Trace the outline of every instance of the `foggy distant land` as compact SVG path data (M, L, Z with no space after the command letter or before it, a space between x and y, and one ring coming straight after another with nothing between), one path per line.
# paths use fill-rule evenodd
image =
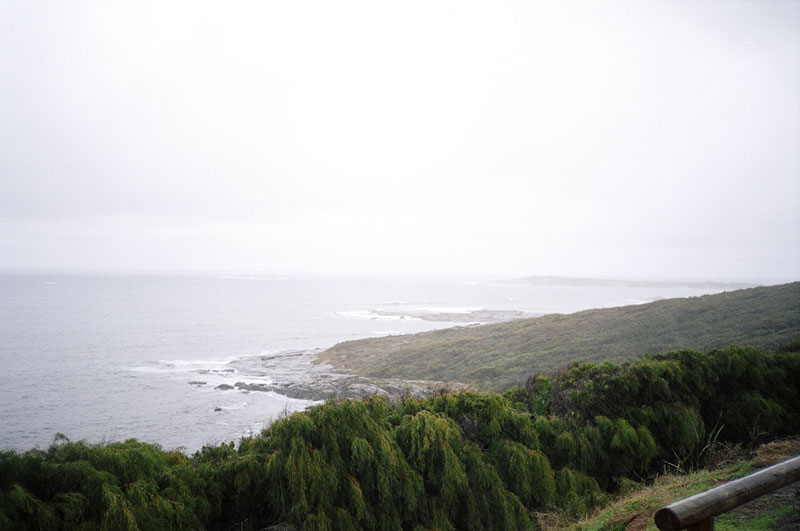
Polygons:
M741 282L697 281L665 280L635 280L582 278L555 276L532 276L526 277L495 281L494 283L507 284L519 284L539 286L599 287L663 288L684 288L734 290L749 288L758 286L758 284Z
M448 381L470 384L481 390L502 391L512 385L523 383L528 375L549 373L562 369L576 361L593 363L633 361L645 354L654 354L683 349L705 350L735 344L772 349L800 337L800 282L775 286L751 288L697 297L669 299L644 304L584 311L566 315L557 314L474 327L458 327L415 334L365 339L340 343L322 353L318 361L329 363L341 371L369 377Z

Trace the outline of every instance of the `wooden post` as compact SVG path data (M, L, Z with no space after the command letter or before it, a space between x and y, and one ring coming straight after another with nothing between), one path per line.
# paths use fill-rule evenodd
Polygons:
M800 455L752 474L678 501L658 510L655 514L655 523L661 531L677 531L685 528L694 531L713 530L713 520L715 516L730 510L763 495L800 480Z

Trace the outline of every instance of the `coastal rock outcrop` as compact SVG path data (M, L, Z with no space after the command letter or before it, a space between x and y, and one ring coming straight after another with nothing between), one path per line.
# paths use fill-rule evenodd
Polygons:
M320 401L328 399L362 399L368 396L377 395L394 401L405 397L421 397L430 395L441 389L465 389L463 385L432 381L411 381L396 379L371 378L335 372L328 365L315 363L319 351L286 351L281 353L235 360L225 372L234 372L243 379L232 384L224 383L217 385L215 389L224 391L235 390L242 392L273 392L290 398L314 401ZM262 381L247 382L248 376Z

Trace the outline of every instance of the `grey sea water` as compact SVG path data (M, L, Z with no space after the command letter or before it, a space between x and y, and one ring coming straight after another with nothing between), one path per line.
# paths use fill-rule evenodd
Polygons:
M457 324L418 318L422 314L461 314L478 309L554 313L645 302L657 299L699 295L720 290L679 287L582 287L506 284L471 278L418 278L133 276L4 275L0 277L0 448L22 450L49 445L57 432L95 443L133 438L191 452L205 445L234 440L260 430L281 414L305 408L313 402L267 393L216 390L217 385L239 380L277 382L301 378L314 354L294 359L253 376L239 372L249 364L231 363L250 357L290 350L324 349L340 341L381 335L419 332Z

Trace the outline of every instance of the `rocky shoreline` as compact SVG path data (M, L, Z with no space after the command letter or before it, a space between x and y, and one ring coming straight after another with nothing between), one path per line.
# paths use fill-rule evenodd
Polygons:
M319 401L331 398L336 399L362 399L373 395L382 396L391 400L395 400L405 397L421 397L431 395L438 390L453 389L461 386L448 385L443 382L393 380L381 380L365 378L353 375L342 375L343 377L309 383L290 383L270 384L237 382L233 385L225 384L218 385L214 388L223 391L235 390L249 392L272 392L286 396L290 398Z
M317 401L329 399L361 399L374 395L381 396L391 400L396 400L406 397L424 397L445 390L466 389L465 385L434 381L411 381L407 380L370 378L337 372L329 364L315 363L320 350L303 350L301 351L286 351L278 353L240 359L230 362L228 367L223 371L237 376L235 383L223 383L216 385L214 389L225 392L234 391L245 393L256 392L270 392L282 395L290 398ZM190 385L205 386L208 382L201 380L188 381Z

